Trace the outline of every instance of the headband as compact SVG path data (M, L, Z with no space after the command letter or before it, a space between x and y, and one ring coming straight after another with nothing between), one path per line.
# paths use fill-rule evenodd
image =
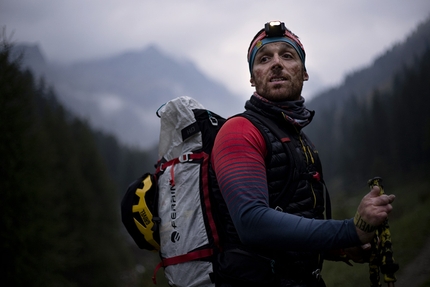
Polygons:
M256 54L260 48L269 43L278 42L285 42L290 45L295 49L299 56L303 64L305 70L306 70L305 63L305 57L306 55L303 46L300 41L298 37L283 25L285 23L276 22L281 24L281 26L284 30L281 35L271 36L267 28L260 31L255 37L250 46L248 50L248 60L250 73L252 74L252 70ZM265 27L270 27L268 22Z

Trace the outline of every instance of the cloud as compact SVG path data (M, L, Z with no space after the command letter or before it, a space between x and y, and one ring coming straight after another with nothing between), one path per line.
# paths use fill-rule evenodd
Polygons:
M394 44L403 40L417 25L428 17L430 12L430 0L381 0L341 1L337 0L313 1L269 0L265 1L235 0L184 0L180 1L168 0L159 1L139 0L79 0L69 1L47 0L0 0L0 26L6 26L8 31L14 31L14 39L18 41L38 43L51 61L70 63L74 61L105 57L128 50L136 50L155 43L167 53L179 59L190 59L206 74L225 85L232 91L247 98L252 92L246 60L246 51L253 36L269 20L280 19L303 40L307 54L307 67L311 72L308 86L324 86L339 83L346 73L369 64L372 60ZM312 85L312 78L320 82Z
M117 113L123 110L125 106L125 104L121 96L119 95L108 93L105 93L101 94L93 95L99 107L102 112L108 115L113 113Z

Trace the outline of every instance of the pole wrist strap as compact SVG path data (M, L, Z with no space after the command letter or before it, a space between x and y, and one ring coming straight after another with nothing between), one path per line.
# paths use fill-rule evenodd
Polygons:
M363 219L357 211L354 217L354 223L356 227L365 232L369 233L375 231L377 228L377 226L374 226L370 224L363 220Z

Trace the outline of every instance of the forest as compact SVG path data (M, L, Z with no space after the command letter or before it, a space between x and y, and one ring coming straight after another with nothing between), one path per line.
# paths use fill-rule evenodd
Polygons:
M153 170L154 151L145 151L121 145L114 136L92 130L86 121L76 118L57 101L55 91L41 79L37 79L27 70L21 69L19 60L9 61L9 44L3 42L0 51L0 168L1 252L2 282L9 286L150 286L150 277L157 260L157 254L139 250L133 245L120 222L119 203L128 184L142 173ZM332 103L331 109L323 110L319 120L312 124L308 132L320 152L328 185L332 195L335 218L352 218L359 199L365 194L367 178L382 175L387 192L396 194L395 210L389 220L393 235L394 255L401 268L413 260L430 235L430 181L428 176L430 168L430 48L422 56L395 76L390 87L373 91L367 95L355 95L340 103ZM365 266L346 269L339 274L339 268L329 263L323 273L330 286L362 286L367 283L368 272ZM162 281L157 286L164 286Z
M9 45L3 42L0 53L0 152L1 164L0 168L1 252L1 281L3 286L128 286L134 266L129 248L120 224L119 205L120 195L118 190L123 181L110 175L118 173L108 166L120 168L124 165L117 161L106 164L108 159L102 157L101 146L115 145L115 140L105 135L104 145L96 145L102 135L93 132L85 122L74 117L58 103L53 90L44 84L43 80L37 81L29 71L21 71L19 62L9 62ZM126 159L131 158L125 166L133 168L133 161L142 161L142 151L130 157L124 149L115 153ZM142 165L135 170L141 170ZM130 172L125 168L124 173Z
M406 65L383 88L374 90L369 93L350 95L344 99L331 99L326 108L321 110L319 118L309 126L308 133L318 148L323 164L325 178L332 197L334 217L338 219L351 217L360 199L367 191L367 180L376 176L382 177L385 191L396 195L393 212L390 216L390 227L392 232L394 256L400 265L399 278L404 280L399 286L430 286L430 273L426 277L427 282L414 285L414 275L402 273L408 265L413 263L416 270L421 263L413 260L420 252L423 245L430 244L430 181L429 177L430 165L430 45L411 65ZM350 267L328 262L323 272L329 286L363 286L368 283L369 270L366 265Z
M402 72L395 75L389 86L382 89L377 89L368 94L352 95L345 100L339 99L331 99L330 107L317 112L322 112L318 119L313 122L306 131L317 145L321 155L327 179L334 185L339 185L340 189L346 190L351 186L359 186L368 178L378 175L386 178L387 182L398 183L412 177L425 178L430 168L430 115L429 111L430 101L430 53L428 48L421 58L415 60L414 64L403 68Z

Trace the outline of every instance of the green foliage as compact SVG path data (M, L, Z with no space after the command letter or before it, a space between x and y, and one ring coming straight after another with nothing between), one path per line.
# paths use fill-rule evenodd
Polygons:
M0 52L0 156L2 160L0 168L0 208L2 215L0 223L1 233L0 247L1 253L2 283L8 286L114 286L125 285L122 279L131 262L124 241L120 235L119 213L118 208L119 196L115 185L109 176L102 158L98 152L92 133L87 124L72 117L56 102L53 92L41 84L37 87L31 73L20 71L19 63L9 63L9 48L4 42Z

